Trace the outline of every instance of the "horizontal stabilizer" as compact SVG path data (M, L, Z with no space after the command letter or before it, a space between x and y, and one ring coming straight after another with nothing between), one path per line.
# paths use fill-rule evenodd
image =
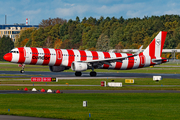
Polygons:
M152 59L152 62L160 62L164 60L168 60L166 59Z

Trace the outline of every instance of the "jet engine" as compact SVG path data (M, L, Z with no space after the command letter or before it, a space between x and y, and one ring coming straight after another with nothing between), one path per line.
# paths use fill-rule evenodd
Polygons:
M53 72L61 72L68 69L69 68L67 68L63 66L49 66L50 71Z
M72 62L71 67L72 70L74 71L78 71L78 72L87 70L88 68L88 67L87 63L79 62Z

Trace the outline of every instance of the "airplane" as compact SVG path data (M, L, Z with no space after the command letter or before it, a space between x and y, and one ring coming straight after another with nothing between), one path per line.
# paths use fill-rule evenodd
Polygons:
M133 54L127 53L120 53L92 51L81 50L69 49L59 49L47 48L25 47L21 47L12 49L10 52L4 55L4 60L14 63L21 64L23 69L19 72L24 73L24 68L25 64L36 65L48 65L51 72L61 72L63 71L71 68L75 72L75 76L80 76L82 75L82 71L86 71L87 69L91 69L90 76L95 76L98 74L93 70L96 69L106 69L125 70L141 68L150 66L159 65L159 64L168 62L168 59L161 57L162 51L166 37L167 33L166 31L160 31L158 34L145 50L141 53L142 47L142 45L137 52Z

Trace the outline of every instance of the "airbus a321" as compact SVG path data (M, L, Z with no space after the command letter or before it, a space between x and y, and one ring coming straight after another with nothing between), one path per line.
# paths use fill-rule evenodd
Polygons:
M168 62L169 61L165 58L161 57L162 51L164 44L166 38L167 32L163 31L160 31L159 33L149 45L143 52L141 52L142 46L140 48L135 54L123 53L98 52L96 51L77 50L71 49L59 49L45 48L25 47L21 47L12 49L10 52L4 55L4 60L14 63L21 64L23 69L19 72L23 73L25 64L38 65L48 65L51 72L61 72L70 68L74 71L76 76L80 76L82 75L82 71L86 71L88 69L92 69L91 73L90 71L90 76L95 76L98 74L93 70L98 69L109 69L124 70L141 68L160 64Z

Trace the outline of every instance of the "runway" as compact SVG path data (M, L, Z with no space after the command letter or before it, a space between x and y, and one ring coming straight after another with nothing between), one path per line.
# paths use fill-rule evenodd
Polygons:
M76 77L74 74L74 72L44 72L28 71L24 71L26 72L22 74L18 71L0 71L0 75L8 75L6 76L0 76L0 78L28 78L37 76L46 77L59 77L61 79L96 79L113 78L153 78L153 76L162 76L164 78L173 78L180 79L180 74L166 74L144 73L125 73L121 72L117 73L105 72L98 72L96 77L91 77L89 74L89 72L83 72L81 77ZM12 76L7 76L10 75ZM22 76L19 76L20 75Z

